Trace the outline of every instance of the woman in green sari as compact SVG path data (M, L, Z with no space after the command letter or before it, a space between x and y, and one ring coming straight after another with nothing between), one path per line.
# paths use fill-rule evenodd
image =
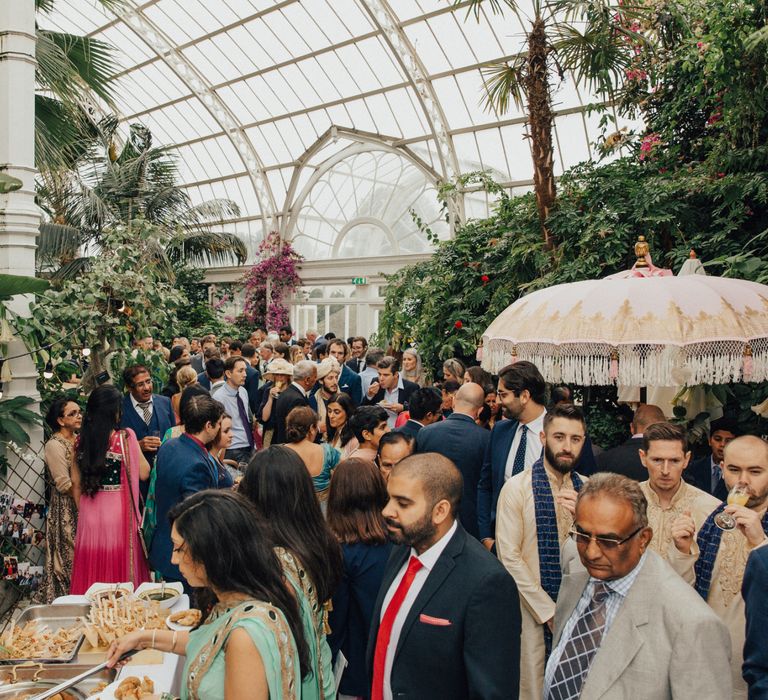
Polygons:
M250 462L239 488L240 492L254 503L262 524L266 529L282 566L283 574L293 590L300 607L304 633L310 653L312 673L304 678L301 695L302 700L332 700L337 696L331 661L331 651L325 637L328 633L327 612L329 602L339 582L343 568L340 545L324 520L314 490L313 482L302 460L296 452L283 446L272 446L256 453Z
M284 583L278 559L259 523L252 505L243 496L227 491L202 491L191 496L176 506L169 514L172 522L173 560L192 587L208 587L216 596L217 603L204 623L189 633L160 630L133 632L112 643L108 653L108 664L113 667L122 654L129 650L151 648L186 656L181 700L223 700L227 698L245 698L263 700L297 700L301 699L302 677L310 670L309 653L296 600Z

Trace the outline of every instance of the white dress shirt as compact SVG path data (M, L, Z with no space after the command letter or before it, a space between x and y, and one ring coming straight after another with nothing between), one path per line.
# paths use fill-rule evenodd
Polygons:
M399 400L399 393L404 387L402 375L398 374L398 382L394 390L384 390L384 397L383 401L392 404L401 403ZM398 414L398 413L387 408L386 410L388 415L387 422L390 429L394 429Z
M383 696L384 700L393 700L392 692L390 684L390 677L395 654L402 629L407 616L417 597L432 570L457 529L457 520L445 535L422 554L420 555L412 548L409 556L391 584L383 601L380 616L381 621L407 569L411 556L417 556L423 567L416 573L410 587L393 623L385 661Z
M139 403L132 394L129 394L132 404L134 409L141 418L144 419L144 415L143 408L138 405ZM150 396L148 409L149 413L149 420L151 420L153 413L153 398Z
M544 416L547 414L545 409L540 416L526 424L524 424L527 429L524 468L526 470L530 469L534 462L539 459L543 450L543 446L540 438L540 434L543 430ZM509 479L512 475L515 457L520 443L523 424L520 424L516 430L507 459L504 476L505 480Z

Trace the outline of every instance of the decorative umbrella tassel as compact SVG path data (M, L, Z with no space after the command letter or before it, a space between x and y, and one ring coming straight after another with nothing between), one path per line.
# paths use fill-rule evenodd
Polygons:
M612 352L611 354L609 376L612 381L617 381L619 374L619 364L618 355L616 352Z
M742 374L744 382L749 382L752 380L753 368L753 359L751 347L747 345L744 350L742 361Z

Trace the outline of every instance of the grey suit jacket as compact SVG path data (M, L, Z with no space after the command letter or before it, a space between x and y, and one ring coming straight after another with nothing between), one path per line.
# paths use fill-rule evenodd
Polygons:
M732 698L730 637L726 627L692 587L688 584L654 552L649 551L646 560L593 660L579 700L626 700L633 697L657 700L700 700L704 698ZM566 560L555 616L555 646L589 579L587 572L578 566L567 566Z

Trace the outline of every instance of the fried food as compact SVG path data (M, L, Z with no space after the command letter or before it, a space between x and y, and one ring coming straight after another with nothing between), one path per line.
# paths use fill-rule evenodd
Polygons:
M169 620L179 625L193 627L199 624L202 618L202 614L200 610L192 608L187 610L180 611L169 616Z
M89 694L89 698L91 696L97 695L103 691L109 684L107 681L101 681L93 688Z
M159 629L164 628L167 611L163 609L155 602L145 602L126 596L102 596L91 607L88 620L84 620L84 633L91 647L96 648L108 646L112 641L133 631L144 629Z
M0 638L0 660L10 659L41 658L63 658L71 655L83 631L82 626L78 625L71 628L60 628L54 632L45 624L37 620L31 620L22 626L12 625Z
M154 694L154 684L152 680L146 676L142 680L134 676L130 676L122 681L114 693L116 700L139 700L146 696L150 696Z

